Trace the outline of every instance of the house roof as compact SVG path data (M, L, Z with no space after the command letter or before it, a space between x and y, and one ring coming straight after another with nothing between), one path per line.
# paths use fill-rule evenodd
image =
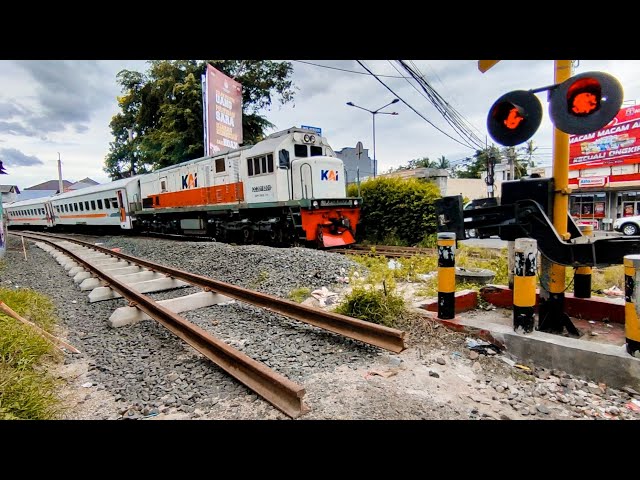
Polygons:
M74 183L67 188L66 190L77 190L98 185L98 183L91 183L80 181L75 183Z
M88 177L83 178L85 179L78 180L78 181L73 184L75 185L80 183L84 184L93 185L98 185L99 183Z
M58 191L59 187L59 180L49 180L51 181L44 182L40 184L23 189L25 190L53 190ZM72 185L72 182L66 181L68 180L63 180L63 187L66 188Z
M57 189L55 190L24 190L19 194L17 195L16 202L19 201L29 200L39 198L49 197L54 195L57 193Z
M15 193L19 194L20 192L19 188L15 185L0 185L0 193Z

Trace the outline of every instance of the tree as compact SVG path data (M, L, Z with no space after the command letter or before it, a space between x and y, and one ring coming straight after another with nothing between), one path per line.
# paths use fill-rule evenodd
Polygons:
M274 126L265 117L258 114L259 110L268 109L276 97L282 105L293 100L295 88L290 77L293 68L289 62L233 60L155 60L150 62L147 74L123 69L116 77L123 94L118 100L121 111L112 118L110 125L114 141L110 143L110 150L105 160L105 170L113 180L149 171L200 157L204 154L201 76L205 71L208 63L240 83L243 88L243 144L253 144L264 138L265 130ZM129 130L136 132L132 137Z
M487 168L488 162L492 162L496 163L500 157L500 152L497 147L493 146L481 150L477 150L473 157L469 158L465 162L466 169L457 169L457 178L481 178L481 172L486 172Z
M436 162L432 161L427 157L421 157L423 158L414 159L410 160L407 165L401 165L395 169L391 169L391 171L410 170L420 168L436 168Z
M435 168L442 169L449 169L451 165L450 164L449 160L443 155L438 160Z

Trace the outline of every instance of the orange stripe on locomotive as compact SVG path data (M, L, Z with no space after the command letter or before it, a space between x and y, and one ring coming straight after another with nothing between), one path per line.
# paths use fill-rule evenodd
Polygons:
M153 208L161 208L182 207L211 204L230 203L244 201L243 186L242 182L184 190L176 192L168 192L148 196L153 200Z

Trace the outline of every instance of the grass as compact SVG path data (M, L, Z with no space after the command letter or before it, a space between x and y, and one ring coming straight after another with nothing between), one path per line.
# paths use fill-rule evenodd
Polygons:
M420 282L420 286L414 290L415 295L428 298L436 297L438 293L437 264L437 255L418 254L409 258L389 259L381 255L376 255L374 249L371 254L363 255L351 254L349 258L367 268L368 274L366 278L355 279L351 275L350 282L354 287L353 293L338 306L336 311L358 318L387 325L392 322L392 317L400 315L399 302L395 302L397 282ZM509 285L508 249L487 249L459 245L455 251L455 266L470 269L485 269L496 272L492 284ZM593 268L592 273L592 290L594 295L614 285L624 291L624 268L621 264L603 268ZM469 282L456 282L456 291L467 289L478 291L483 285ZM572 291L572 282L575 270L571 267L565 267L567 291ZM380 285L385 285L388 297L380 293ZM420 276L436 272L431 278L424 280Z
M311 293L311 289L306 287L301 287L292 290L289 294L289 299L298 303L300 303L309 297Z
M406 310L404 298L400 295L396 294L392 289L385 288L379 289L372 286L368 286L360 285L355 287L336 308L334 312L374 323L392 327L396 326L397 322L404 317Z
M61 411L60 401L56 394L59 383L54 377L47 373L46 367L62 359L62 353L48 341L36 333L34 329L0 312L0 420L19 419L52 419L57 417ZM46 297L29 289L12 289L0 288L0 299L16 312L46 330L51 331L56 322L53 303Z
M269 279L269 274L268 272L263 270L258 273L255 279L251 283L249 288L258 288L258 287Z

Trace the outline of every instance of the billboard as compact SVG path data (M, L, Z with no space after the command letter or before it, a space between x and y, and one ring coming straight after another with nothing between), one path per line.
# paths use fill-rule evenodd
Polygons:
M203 112L205 156L212 155L224 149L231 148L238 148L239 144L243 142L242 123L242 85L208 64L206 73L202 77L203 99Z
M569 170L626 164L640 163L640 106L631 106L621 109L613 120L600 130L582 135L570 135Z

